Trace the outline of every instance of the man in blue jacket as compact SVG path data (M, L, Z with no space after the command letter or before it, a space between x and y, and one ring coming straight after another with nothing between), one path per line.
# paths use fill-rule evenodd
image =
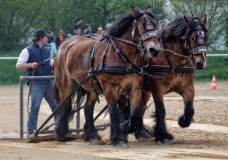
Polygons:
M41 29L38 29L34 31L32 41L34 42L22 50L19 57L17 62L16 67L19 70L27 70L27 76L52 76L53 59L50 59L51 55L50 56L50 52L45 46L46 44L49 36L45 31ZM57 105L54 101L50 94L51 91L54 86L53 82L49 80L36 80L38 81L33 81L33 83L28 82L28 85L32 85L31 88L31 92L30 96L31 100L31 104L29 116L27 124L28 135L27 136L28 140L34 136L34 133L37 129L38 114L43 97L44 97L52 111L56 110ZM58 115L57 113L54 117L55 121L56 120ZM33 70L35 70L34 75L33 74Z

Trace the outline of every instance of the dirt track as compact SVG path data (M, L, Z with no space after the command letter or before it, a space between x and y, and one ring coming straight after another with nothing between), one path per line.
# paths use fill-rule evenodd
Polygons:
M65 159L91 159L95 160L106 159L228 159L228 87L228 83L217 83L217 90L210 90L210 83L195 83L195 98L194 105L195 109L194 122L189 128L183 129L179 127L176 120L183 112L183 102L181 97L174 93L169 94L165 96L166 116L167 127L170 133L174 135L175 139L172 144L164 145L154 143L154 139L151 139L145 142L137 142L133 135L128 136L130 148L122 148L114 147L111 145L98 145L92 146L80 139L72 141L68 141L60 143L58 142L52 141L36 143L28 143L25 141L19 141L19 86L0 87L0 98L1 104L0 115L0 159L54 159L58 160ZM49 116L51 112L46 103L47 102L43 102L41 107L38 127ZM24 131L26 131L27 114L26 103L28 91L28 87L24 85ZM145 114L145 123L149 126L153 126L153 121L150 116L154 110L152 105ZM109 137L109 129L106 130L99 133L104 141L107 141ZM102 115L95 124L102 124L109 121L108 116L103 119ZM95 109L97 114L105 104L104 98L101 103L96 105ZM75 117L72 123L70 124L71 128L75 128ZM81 115L81 127L84 123L83 112ZM14 141L9 141L8 138L14 138ZM148 104L152 103L152 98L151 100Z

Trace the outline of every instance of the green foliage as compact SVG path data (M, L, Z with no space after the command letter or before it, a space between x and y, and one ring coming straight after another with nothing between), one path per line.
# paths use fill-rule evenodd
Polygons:
M19 84L19 78L20 76L24 76L26 75L26 71L20 71L15 69L17 60L0 60L0 69L1 67L0 74L0 86L5 85L12 85Z
M88 23L92 24L93 32L96 32L98 27L102 26L105 31L106 25L116 19L119 15L127 12L131 12L131 5L144 9L149 5L151 5L155 14L163 15L159 9L163 7L165 0L140 0L142 1L134 0L31 0L0 0L0 51L4 50L9 51L15 49L21 48L29 44L31 41L32 32L37 28L41 28L47 31L53 31L54 33L58 33L60 29L64 30L66 34L72 33L77 18L80 17L83 19L83 29L85 29L85 25ZM56 34L54 36L58 35Z
M0 60L0 86L5 85L12 85L19 84L19 78L20 76L24 76L26 75L26 71L20 71L16 69L16 66L17 60ZM1 57L18 57L18 56L21 51L19 50L13 50L15 51L7 52L1 52Z

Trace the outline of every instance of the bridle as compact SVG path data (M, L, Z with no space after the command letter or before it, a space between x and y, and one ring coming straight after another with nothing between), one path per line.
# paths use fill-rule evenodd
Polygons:
M154 27L151 23L151 20L153 23L153 19L147 15L146 14L142 14L144 15L139 18L134 20L134 26L132 32L131 31L132 36L132 40L127 40L115 37L108 35L104 35L109 38L110 38L111 42L117 53L119 52L119 51L116 46L114 41L112 40L114 39L128 44L135 45L140 52L140 53L142 64L143 67L143 59L145 51L145 48L143 44L144 41L150 38L158 38L157 36L157 32L155 31L156 25ZM146 22L145 24L145 28L149 31L145 33L145 34L141 36L141 34L139 32L137 22L144 17ZM136 43L135 40L135 34L136 32L139 37L139 43ZM107 46L109 44L108 42ZM142 73L142 72L143 71L139 72ZM142 70L141 68L140 70Z
M153 22L152 18L145 14L143 16L136 20L135 18L134 23L134 27L131 33L132 34L132 38L131 42L130 40L120 39L122 38L113 37L109 35L104 35L110 38L115 39L119 41L125 42L125 43L134 45L141 51L139 52L143 52L145 51L144 47L143 42L144 41L150 38L159 38L157 37L157 33L156 31L152 31L150 30L154 30L156 27L155 25L155 27L151 24L149 19L151 19ZM145 33L145 34L141 36L141 35L138 30L137 22L141 19L144 18L146 19L145 28L149 31ZM136 43L135 40L135 33L137 33L137 34L140 38L139 43Z
M150 38L158 38L157 36L157 32L155 31L156 25L155 26L150 22L152 21L153 23L153 19L147 15L145 13L143 16L136 20L135 18L134 23L134 27L131 33L132 35L132 41L135 41L135 34L136 34L140 37L138 46L141 48L145 48L143 44L143 40L144 41ZM145 24L145 28L146 28L148 32L147 32L143 35L140 34L138 28L137 22L141 19L144 18L145 18L146 23Z
M202 28L199 24L199 20L195 19L192 21L195 21L197 23L197 27L194 29L198 29L197 34L198 35L197 38L196 42L200 45L201 45L201 46L194 48L191 47L190 38L188 37L184 40L185 41L184 45L185 49L187 44L188 45L190 49L190 55L203 54L204 57L206 52L207 52L207 47L203 44L205 44L204 37L204 31L203 33ZM188 26L188 28L185 35L187 35L188 36L189 34L190 29Z
M178 56L183 57L189 60L185 63L185 65L191 62L194 62L194 55L201 54L205 57L205 53L207 52L207 47L203 44L205 44L204 35L204 31L203 33L202 28L199 24L198 20L196 19L193 20L197 23L197 27L194 29L198 29L197 34L198 35L197 38L196 43L200 44L201 46L194 48L191 47L190 38L188 35L189 35L190 30L189 26L187 29L184 36L187 38L183 39L184 41L184 47L187 48L187 44L190 49L190 51L189 56L185 56L177 53L170 50L164 49L164 47L162 48L160 48L164 51L166 51ZM163 47L163 44L162 45Z
M203 33L202 28L199 24L198 19L197 22L197 27L193 30L198 29L197 34L197 38L196 43L200 44L201 46L197 47L192 49L190 42L190 37L188 36L189 34L190 28L187 28L186 33L184 36L184 45L185 49L187 44L188 44L190 49L189 54L190 55L185 55L179 54L173 51L166 49L164 49L163 43L161 38L160 37L161 42L160 45L162 46L161 50L163 50L163 53L167 62L168 62L169 66L161 66L151 65L150 63L150 59L149 57L148 62L146 66L145 65L144 74L147 76L151 78L158 78L164 80L170 77L174 74L194 74L195 72L195 67L184 67L188 64L192 62L195 64L194 62L194 58L193 56L197 54L203 54L204 58L205 57L205 53L207 50L206 46L203 46L205 44L204 35L204 31ZM183 63L178 66L174 67L168 56L166 52L169 52L173 54L174 55L187 59L188 60ZM168 73L168 75L166 76L158 76L153 73Z

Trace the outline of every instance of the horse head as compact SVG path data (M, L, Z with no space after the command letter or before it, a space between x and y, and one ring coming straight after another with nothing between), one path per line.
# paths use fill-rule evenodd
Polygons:
M185 40L185 47L188 47L190 50L190 52L193 57L193 58L196 68L200 70L205 68L207 65L206 51L207 52L206 44L208 36L207 35L207 30L205 26L207 19L206 15L204 15L200 20L198 17L194 18L188 18L184 16L184 18L187 28L185 35L181 38Z
M140 44L146 51L147 52L149 57L157 57L158 54L160 50L160 48L156 32L156 24L153 20L153 16L150 7L149 8L148 6L146 11L139 10L132 6L132 13L134 16L134 27L132 33L132 38L135 42Z

